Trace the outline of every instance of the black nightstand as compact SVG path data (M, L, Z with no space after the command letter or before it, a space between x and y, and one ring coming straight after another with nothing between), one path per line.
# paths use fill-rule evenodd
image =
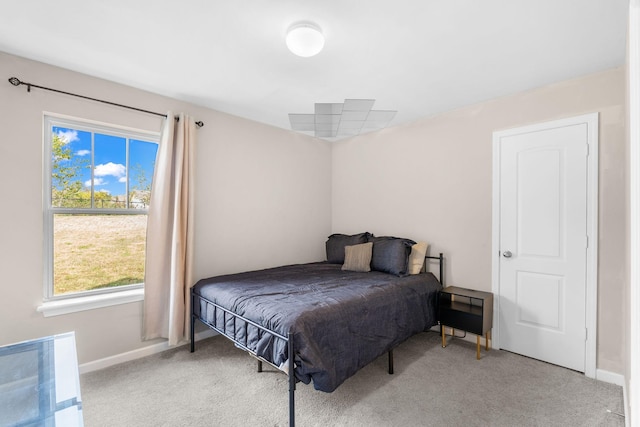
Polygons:
M477 359L480 359L480 337L485 335L485 348L489 351L489 343L492 326L493 312L493 294L489 292L485 292L452 286L444 288L440 293L439 304L439 319L441 328L442 342L443 349L446 345L446 341L445 326L452 327L452 337L456 328L477 335Z

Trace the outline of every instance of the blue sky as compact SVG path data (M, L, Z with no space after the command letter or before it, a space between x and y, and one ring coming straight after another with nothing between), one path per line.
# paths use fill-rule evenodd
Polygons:
M129 177L127 174L126 139L122 137L95 133L94 150L93 156L94 160L94 191L107 192L113 196L124 195L126 191L126 183L129 178L130 188L136 185L137 181L138 170L142 171L148 183L152 180L153 170L157 149L157 143L131 139L129 145ZM62 139L71 150L74 160L82 160L89 166L91 162L91 132L59 127L53 127L52 132ZM91 167L84 167L78 178L86 189L91 189Z

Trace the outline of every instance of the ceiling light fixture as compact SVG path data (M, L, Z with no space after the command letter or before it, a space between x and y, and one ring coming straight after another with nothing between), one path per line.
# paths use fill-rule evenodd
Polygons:
M301 22L293 25L288 29L286 37L286 44L289 50L296 55L303 57L310 57L319 53L323 48L325 40L321 30L317 25L309 22Z

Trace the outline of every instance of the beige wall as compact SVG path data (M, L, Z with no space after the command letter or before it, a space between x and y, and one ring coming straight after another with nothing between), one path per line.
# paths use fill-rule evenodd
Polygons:
M369 231L375 234L396 235L431 242L431 253L444 252L446 259L446 283L491 291L492 132L592 112L600 112L599 221L598 331L597 368L616 373L625 374L624 298L627 276L626 236L627 232L626 211L625 70L620 68L477 104L401 126L335 143L333 151L332 227L334 232L352 232Z
M491 223L492 131L596 111L600 112L600 248L598 314L598 368L624 374L624 303L627 257L624 243L627 230L625 218L626 184L624 69L617 69L472 106L383 131L331 144L287 131L6 54L0 53L0 67L6 75L37 83L162 112L170 109L187 112L206 123L198 132L196 184L196 278L287 263L312 261L324 258L324 242L329 232L357 232L366 230L379 234L394 234L432 242L432 253L443 251L447 257L446 278L449 282L485 290L491 290ZM0 345L70 330L76 330L80 364L150 345L140 341L141 302L48 318L35 311L42 300L42 115L46 111L150 130L159 130L159 118L35 89L30 93L0 81L0 204Z
M25 87L14 87L5 80L13 75L25 81L160 112L183 111L206 123L198 132L198 145L196 151L196 278L217 274L289 263L323 260L325 238L330 233L331 185L331 146L325 142L120 85L9 55L0 52L0 67L4 75L0 88L0 266L0 345L47 335L75 330L80 364L144 347L152 343L141 341L141 303L132 303L53 317L44 318L35 308L42 303L43 288L42 144L43 111L149 130L159 131L161 118L36 89L27 94Z

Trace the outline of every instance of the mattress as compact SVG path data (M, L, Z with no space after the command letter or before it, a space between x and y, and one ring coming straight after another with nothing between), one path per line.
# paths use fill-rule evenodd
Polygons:
M430 272L402 277L375 271L365 273L342 271L340 264L318 263L300 264L202 279L194 286L193 293L284 336L291 332L294 344L296 378L307 384L313 381L314 388L329 393L360 369L412 336L437 324L437 299L442 285ZM289 357L286 343L241 320L228 315L201 299L194 303L194 314L206 322L222 330L235 341L276 366L285 366Z

